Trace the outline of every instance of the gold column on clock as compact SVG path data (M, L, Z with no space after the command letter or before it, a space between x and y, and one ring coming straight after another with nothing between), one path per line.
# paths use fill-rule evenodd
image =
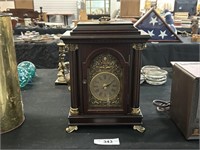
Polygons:
M111 21L106 23L96 22L79 22L76 28L70 32L66 32L61 38L69 49L70 65L70 75L71 97L71 106L69 109L68 121L68 126L66 130L69 133L78 129L78 126L87 125L132 125L134 129L143 132L142 121L143 116L139 106L140 82L140 53L149 37L148 35L142 35L138 30L134 28L132 22L113 22Z

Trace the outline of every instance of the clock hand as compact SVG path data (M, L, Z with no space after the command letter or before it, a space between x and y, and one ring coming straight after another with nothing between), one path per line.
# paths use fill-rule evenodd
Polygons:
M104 89L108 87L110 85L111 85L114 80L112 80L112 81L106 84L104 82L103 87Z

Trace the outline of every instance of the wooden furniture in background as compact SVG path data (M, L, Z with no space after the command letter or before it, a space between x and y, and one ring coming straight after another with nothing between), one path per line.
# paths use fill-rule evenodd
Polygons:
M34 5L33 0L14 0L15 4L15 8L18 9L24 8L25 9L34 9Z
M79 15L79 19L80 21L84 21L88 20L88 18L87 14L85 10L80 10Z
M29 18L34 19L38 18L39 16L39 12L35 11L32 9L10 9L7 11L4 12L7 13L12 13L13 15L12 14L13 17L24 18L24 14L27 14Z
M179 63L175 63L173 67L172 85L171 90L171 98L170 115L172 119L177 126L181 131L186 139L189 140L199 139L199 102L200 98L199 95L200 72L200 63L198 62L181 62Z
M26 14L27 18L31 18L31 20L36 19L40 18L39 17L39 13L38 12L33 10L34 9L10 9L6 11L3 12L8 13L12 13L12 17L18 17L18 23L22 23L20 24L25 25L24 17ZM15 27L14 23L13 26L14 27Z
M120 0L120 17L123 18L129 18L136 17L140 16L140 0Z
M42 12L42 18L44 22L48 22L48 21L47 13L46 12ZM39 20L41 20L41 14L39 14Z

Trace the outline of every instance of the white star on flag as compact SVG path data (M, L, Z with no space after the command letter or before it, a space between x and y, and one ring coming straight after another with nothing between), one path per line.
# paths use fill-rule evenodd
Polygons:
M166 30L164 31L160 31L160 35L157 36L162 37L163 40L165 36L169 36L166 34Z
M153 34L154 30L149 31L148 29L148 33L151 37L154 36L156 35L154 33Z
M153 18L154 17L151 17L151 21L149 23L151 24L152 23L154 27L155 23L159 22L157 21L157 17Z

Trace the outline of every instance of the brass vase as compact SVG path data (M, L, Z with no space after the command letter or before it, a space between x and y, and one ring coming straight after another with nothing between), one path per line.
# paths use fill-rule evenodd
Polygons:
M25 118L24 115L23 106L20 87L19 84L17 69L16 55L15 50L13 38L13 32L12 28L11 17L7 14L1 14L0 12L0 120L1 118L0 123L1 128L0 133L5 133L10 131L18 127L23 123Z

